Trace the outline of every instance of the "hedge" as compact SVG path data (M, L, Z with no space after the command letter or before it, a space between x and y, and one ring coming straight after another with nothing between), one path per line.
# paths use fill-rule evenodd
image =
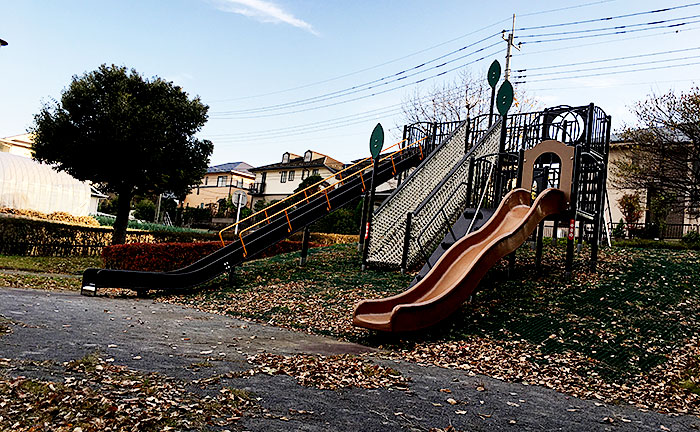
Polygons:
M0 254L9 255L36 256L99 256L103 247L110 245L112 237L112 227L92 227L21 217L0 215ZM214 233L182 232L147 231L127 230L126 243L194 242L217 240L218 236Z
M200 242L198 243L162 243L158 244L142 243L107 246L103 248L102 255L105 268L144 271L171 271L191 264L223 247L220 242ZM283 240L270 247L255 258L267 257L300 250L302 243L298 241ZM309 242L309 247L319 247L320 244Z

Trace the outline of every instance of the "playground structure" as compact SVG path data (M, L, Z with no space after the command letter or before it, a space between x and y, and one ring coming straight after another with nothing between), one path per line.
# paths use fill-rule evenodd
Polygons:
M447 157L441 167L446 173L429 192L423 192L419 200L411 199L416 193L416 185L425 184L430 173L416 169L376 212L374 231L368 242L368 262L369 266L400 268L405 271L421 262L425 263L406 292L380 300L365 300L357 304L353 316L354 325L382 331L413 331L433 325L448 316L472 295L481 279L498 260L508 255L511 269L515 263L515 250L536 230L536 266L541 263L545 219L553 220L556 233L558 224L564 223L568 228L565 268L567 275L572 271L577 225L579 243L587 236L591 246L590 268L595 271L599 244L604 224L604 205L611 119L601 109L591 104L583 107L560 106L535 113L503 115L495 121L489 115L488 126L479 131L473 127L486 123L478 118L465 123L443 144L448 147L451 141L464 142L460 131L482 137L451 165ZM390 248L402 237L403 249ZM530 207L530 197L538 197Z
M88 268L84 273L81 294L93 294L101 287L118 287L144 291L151 289L180 290L200 285L224 273L298 231L304 230L303 258L308 244L308 226L327 214L365 197L360 244L363 248L362 267L400 268L403 272L423 265L406 292L385 299L361 301L355 308L353 319L355 325L383 331L411 331L433 325L451 314L475 291L480 280L497 261L507 255L511 269L515 264L515 251L536 230L536 265L540 267L545 219L553 221L555 234L560 223L568 227L565 273L571 275L577 231L579 244L585 236L591 244L590 268L595 270L604 221L604 205L610 134L610 117L593 104L578 107L558 106L538 112L507 114L514 98L512 86L506 79L495 100L497 78L490 69L489 83L492 87L492 106L496 100L500 115L488 114L457 122L412 124L404 127L403 139L382 153L383 131L379 124L370 138L371 157L362 160L221 231L221 249L182 269L168 272L147 272ZM398 179L398 186L375 212L373 206L374 188L392 178ZM222 235L233 228L237 236L227 245Z

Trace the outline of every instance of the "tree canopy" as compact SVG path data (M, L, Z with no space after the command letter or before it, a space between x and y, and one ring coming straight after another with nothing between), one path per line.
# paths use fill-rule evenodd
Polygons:
M654 222L662 222L671 206L681 206L696 214L700 208L700 88L696 87L685 93L670 92L659 96L653 95L635 105L633 111L639 123L636 127L625 129L622 134L623 140L631 143L631 148L619 159L613 162L616 176L615 186L625 189L642 190L648 191L649 202L646 203Z
M126 67L101 65L97 70L73 77L72 82L62 93L60 100L46 103L38 114L34 115L34 124L28 131L34 135L34 159L48 163L80 180L96 182L106 191L115 192L119 197L113 243L124 243L131 199L137 194L142 195L171 192L178 196L186 195L194 184L198 183L206 171L214 145L209 141L193 137L206 124L208 107L197 96L192 99L179 87L160 78L145 79L133 69L128 71Z

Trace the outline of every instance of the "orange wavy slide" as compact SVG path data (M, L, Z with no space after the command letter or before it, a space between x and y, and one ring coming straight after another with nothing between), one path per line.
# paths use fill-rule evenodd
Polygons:
M480 229L457 241L438 261L422 280L408 290L400 294L382 299L360 301L356 306L353 318L353 325L388 332L414 331L434 325L454 312L468 299L489 269L500 259L517 249L546 217L563 212L567 205L564 191L552 188L541 193L532 205L531 191L523 189L516 189L507 194L490 220Z

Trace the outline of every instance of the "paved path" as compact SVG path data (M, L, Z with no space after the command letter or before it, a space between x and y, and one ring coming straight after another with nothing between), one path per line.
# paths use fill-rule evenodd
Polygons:
M289 421L265 417L245 418L239 423L242 430L260 431L281 430L318 431L426 431L433 427L453 426L460 430L548 430L675 431L700 430L700 419L690 416L674 417L641 411L627 406L602 405L569 397L545 388L506 383L483 376L469 376L468 372L424 366L401 362L391 366L411 378L409 391L352 389L333 391L302 387L291 377L283 375L256 375L252 377L229 379L223 384L246 389L262 397L260 404L278 417L289 416L289 409L313 411L312 415L292 416ZM289 355L300 353L330 354L372 352L370 348L331 339L243 321L172 305L145 300L83 297L75 293L12 289L0 289L0 315L24 325L13 325L13 332L0 337L0 358L67 361L79 358L98 349L120 364L145 371L157 371L180 379L196 379L224 372L250 369L247 356L263 351ZM217 357L213 367L195 371L186 367L213 355ZM444 402L450 397L462 402L453 406ZM451 395L440 392L441 388L452 389ZM603 423L605 417L613 419L613 423ZM486 391L476 391L479 386L485 387ZM213 354L199 354L211 350Z

